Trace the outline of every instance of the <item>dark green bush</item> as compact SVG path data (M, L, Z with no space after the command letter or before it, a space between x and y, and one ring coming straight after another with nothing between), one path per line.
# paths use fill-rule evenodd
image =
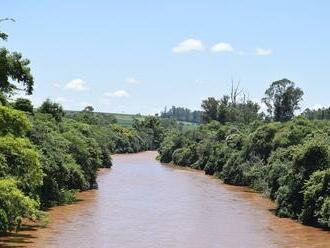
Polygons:
M330 199L330 168L328 169L314 172L308 181L304 185L303 191L304 199L303 208L302 212L299 217L300 221L306 224L315 224L319 223L325 226L330 227L329 201Z

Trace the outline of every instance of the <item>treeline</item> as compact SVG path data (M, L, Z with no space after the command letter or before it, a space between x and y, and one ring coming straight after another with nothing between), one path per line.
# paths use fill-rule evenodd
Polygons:
M302 115L311 120L330 120L330 107L328 108L327 108L323 107L325 108L321 108L314 110L312 110L308 108L302 113Z
M165 106L164 112L163 110L160 115L163 118L172 118L178 121L182 121L196 123L201 123L202 121L202 111L193 111L187 108L179 107L172 106L171 108L167 110Z
M70 113L67 117L61 105L48 99L39 108L34 109L30 100L22 98L13 100L13 96L18 92L24 92L28 95L32 95L34 82L29 65L29 60L23 58L21 54L16 52L11 53L5 48L0 48L0 192L0 234L9 231L19 228L23 219L28 218L35 221L43 218L44 214L41 210L59 204L75 202L75 192L97 187L96 178L98 169L104 167L108 168L112 166L111 153L125 153L142 151L158 148L163 138L165 130L178 127L176 122L172 120L161 120L155 116L143 117L134 120L132 128L125 128L118 125L112 116L94 113L92 106L87 106L82 112ZM7 40L7 35L0 32L0 39Z
M205 118L209 120L207 124L201 125L198 129L183 133L176 131L168 132L159 149L159 158L161 162L172 163L183 166L189 166L196 169L204 170L206 174L217 176L226 183L236 185L250 186L257 191L262 192L276 203L275 213L279 216L297 219L304 224L322 226L330 229L330 121L309 120L303 117L294 117L294 110L298 109L303 93L301 89L295 87L294 83L288 80L281 80L273 83L267 91L264 100L268 107L268 115L260 119L257 114L254 118L232 118L231 111L238 112L234 116L245 116L244 111L251 108L246 106L238 107L231 100L229 104L212 100L207 100L209 104L202 103ZM256 114L252 107L252 113ZM227 109L224 113L221 109Z

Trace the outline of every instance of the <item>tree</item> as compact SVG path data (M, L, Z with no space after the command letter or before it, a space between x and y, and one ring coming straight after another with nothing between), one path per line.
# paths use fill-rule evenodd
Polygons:
M95 109L91 106L86 106L83 111L86 112L93 112L94 110Z
M33 113L33 106L30 100L29 99L21 98L17 98L13 105L13 107L17 110L19 110L30 113Z
M6 48L0 48L0 91L4 94L9 96L15 94L16 90L21 90L25 91L28 95L32 95L34 81L32 76L31 71L29 66L30 62L28 59L24 59L20 53L16 52L10 53ZM0 32L0 39L6 41L8 36L6 33ZM12 19L6 18L4 19L0 19L0 23L4 21L10 20L15 21ZM20 89L15 83L22 84L24 88Z
M266 105L268 109L267 110L269 114L275 121L279 121L283 122L292 119L294 115L294 111L300 109L299 102L302 100L303 92L299 87L295 87L295 83L287 79L283 79L278 81L273 82L267 90L266 89L265 96L262 100Z
M11 134L17 136L22 136L31 128L31 124L28 119L26 115L22 112L8 107L2 106L0 106L0 135L4 135Z
M47 99L47 100L43 102L39 109L39 112L44 113L46 113L52 115L55 119L56 121L60 122L65 114L63 108L60 104L53 102L49 99Z
M208 99L202 101L201 108L202 106L203 111L202 115L203 121L208 122L212 120L216 120L217 118L217 114L219 103L220 102L213 97L209 97Z

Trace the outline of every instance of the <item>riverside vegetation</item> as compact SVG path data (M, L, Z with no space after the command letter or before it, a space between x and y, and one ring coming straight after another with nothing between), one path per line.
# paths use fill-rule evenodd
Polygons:
M330 121L326 118L327 108L315 111L307 110L300 116L294 118L294 110L298 109L304 92L292 82L286 79L272 83L263 100L268 109L268 115L260 114L258 104L245 100L243 96L238 100L240 94L237 89L233 89L230 96L225 96L221 99L209 98L202 103L204 124L193 130L186 132L171 131L167 133L159 149L159 158L161 162L172 163L197 169L204 170L206 174L213 175L223 180L224 183L251 187L257 191L262 192L276 203L275 213L279 216L297 219L303 224L320 226L326 228L330 228Z

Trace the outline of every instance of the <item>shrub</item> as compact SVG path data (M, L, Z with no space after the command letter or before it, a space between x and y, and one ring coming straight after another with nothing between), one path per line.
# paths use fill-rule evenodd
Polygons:
M173 156L172 154L173 162L173 163L179 165L184 166L188 166L192 164L197 160L195 154L194 149L193 147L189 147L187 148L180 148L174 151Z
M246 165L241 153L239 152L234 152L230 157L226 164L224 166L221 174L221 178L225 183L244 186L248 184L244 175L244 166Z
M326 170L314 172L308 181L304 185L303 191L304 199L303 210L299 217L300 221L306 224L316 224L318 223L330 227L329 203L327 202L330 198L330 169L326 169Z
M14 177L18 180L18 184L19 188L28 193L34 192L42 183L43 174L41 166L39 160L39 156L38 152L35 147L31 144L29 140L24 138L15 138L11 136L0 137L0 154L5 162L1 164L3 168L1 174Z
M28 218L32 220L37 220L40 216L41 213L38 210L38 202L24 195L22 191L17 188L17 184L15 180L7 178L8 179L0 179L0 234L8 231L15 230L20 227L21 222L23 218Z
M260 127L254 132L250 135L246 144L246 156L249 157L254 157L256 156L263 160L268 159L269 155L270 155L273 148L273 139L276 132L279 126L275 123L271 123L273 124L268 124Z

